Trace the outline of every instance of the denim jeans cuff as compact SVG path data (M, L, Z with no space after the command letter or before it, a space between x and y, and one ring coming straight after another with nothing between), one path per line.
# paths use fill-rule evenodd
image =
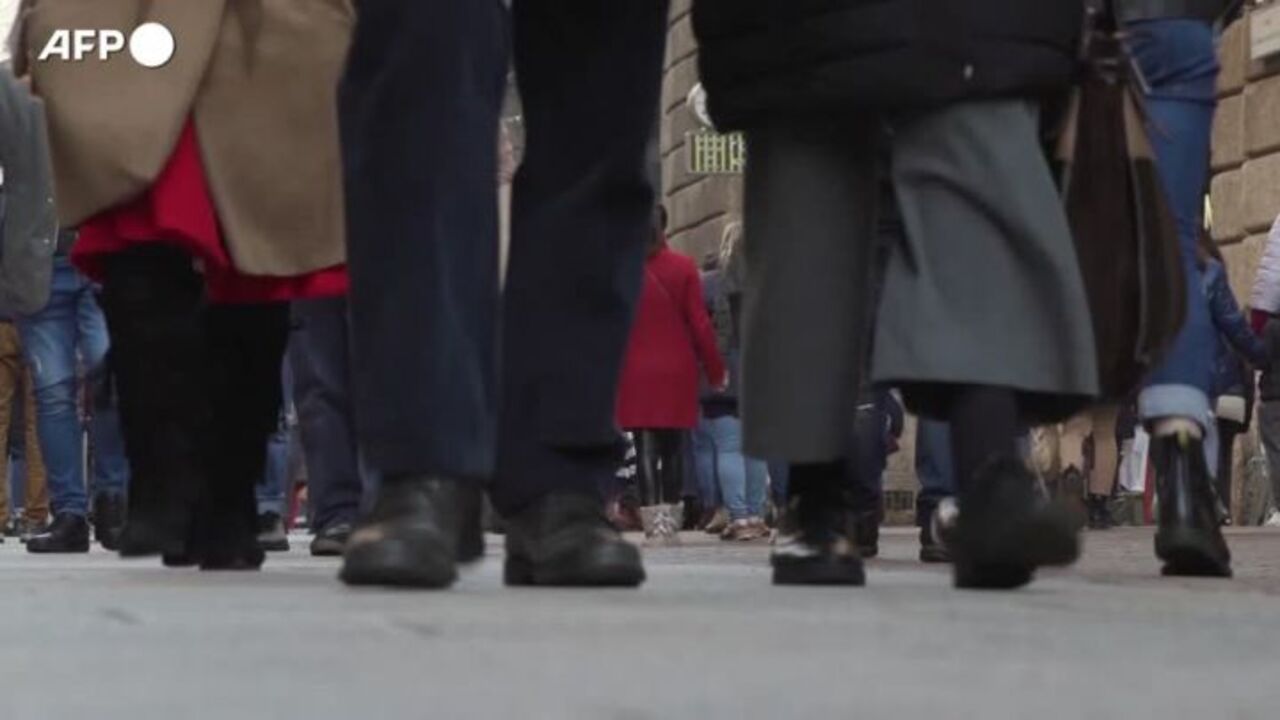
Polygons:
M1203 391L1194 386L1169 384L1146 387L1139 395L1138 408L1140 418L1145 422L1166 418L1178 417L1190 419L1204 426L1211 415L1211 409L1209 399Z

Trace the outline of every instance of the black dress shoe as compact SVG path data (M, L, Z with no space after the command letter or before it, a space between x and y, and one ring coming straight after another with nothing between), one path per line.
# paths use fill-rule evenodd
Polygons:
M1050 502L1039 489L1036 479L1019 458L1004 458L988 464L964 490L953 542L948 542L953 556L954 585L959 588L978 589L1014 589L1030 583L1037 567L1072 564L1079 556L1079 542L1076 519L1064 504Z
M316 534L310 545L310 552L313 557L336 557L342 555L353 529L351 524L347 522L341 522L331 524Z
M549 495L509 519L506 537L507 556L504 575L507 585L520 586L527 585L573 587L636 587L646 578L638 548L624 540L608 520L599 499L583 495L558 493Z
M863 586L866 581L862 552L859 548L856 514L852 511L845 495L834 489L815 488L822 492L798 493L794 491L781 520L771 559L774 585L834 585Z
M27 548L29 552L38 554L87 553L90 548L90 535L89 524L84 516L68 513L56 515L53 522L46 531L28 539Z
M369 585L433 588L447 588L457 579L457 561L460 493L463 489L459 481L427 476L388 477L380 489L373 508L352 533L346 545L340 579L348 585L360 586Z
M103 493L96 496L94 501L93 520L94 538L104 549L114 552L120 548L123 529L125 522L125 501L123 496Z
M1155 469L1159 508L1159 527L1155 540L1156 556L1164 562L1163 574L1169 576L1232 577L1230 551L1221 532L1214 494L1205 461L1202 441L1184 433L1153 438L1150 452Z

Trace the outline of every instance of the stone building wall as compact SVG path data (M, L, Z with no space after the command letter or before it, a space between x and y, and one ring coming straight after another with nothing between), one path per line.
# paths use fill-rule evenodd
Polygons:
M1211 161L1213 171L1210 192L1214 236L1226 259L1232 287L1243 305L1247 300L1269 230L1280 211L1280 57L1257 63L1250 59L1249 14L1224 30L1220 53L1219 107L1214 124ZM1265 466L1259 446L1256 431L1242 439L1237 449L1233 511L1246 522L1256 521L1271 497L1262 474Z

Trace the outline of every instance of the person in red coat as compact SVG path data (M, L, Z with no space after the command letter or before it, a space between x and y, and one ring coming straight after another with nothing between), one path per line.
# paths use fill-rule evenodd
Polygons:
M680 499L684 474L684 435L697 425L700 374L704 373L711 386L721 388L727 385L727 373L704 302L700 276L692 259L668 249L665 236L666 211L660 208L644 272L642 291L624 362L618 400L618 423L635 436L642 507L641 515L647 537L672 543L681 524L676 505Z

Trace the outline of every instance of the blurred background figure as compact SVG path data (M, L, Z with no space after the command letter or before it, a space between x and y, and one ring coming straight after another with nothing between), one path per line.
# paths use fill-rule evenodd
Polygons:
M764 520L769 479L766 462L743 453L739 401L741 338L740 326L743 282L745 278L742 250L742 225L736 221L725 226L719 249L704 266L702 276L705 304L712 320L718 348L727 368L728 384L722 389L713 388L705 379L701 385L701 416L694 436L699 478L703 478L701 496L705 516L699 524L705 531L730 541L748 541L769 537L770 531Z
M618 394L618 424L635 435L642 520L646 537L658 542L674 543L683 524L682 510L689 505L682 496L687 469L685 461L687 437L699 421L699 381L704 375L711 387L723 392L729 379L706 306L700 275L693 260L670 249L666 242L667 213L663 207L656 208L639 306L631 332Z

